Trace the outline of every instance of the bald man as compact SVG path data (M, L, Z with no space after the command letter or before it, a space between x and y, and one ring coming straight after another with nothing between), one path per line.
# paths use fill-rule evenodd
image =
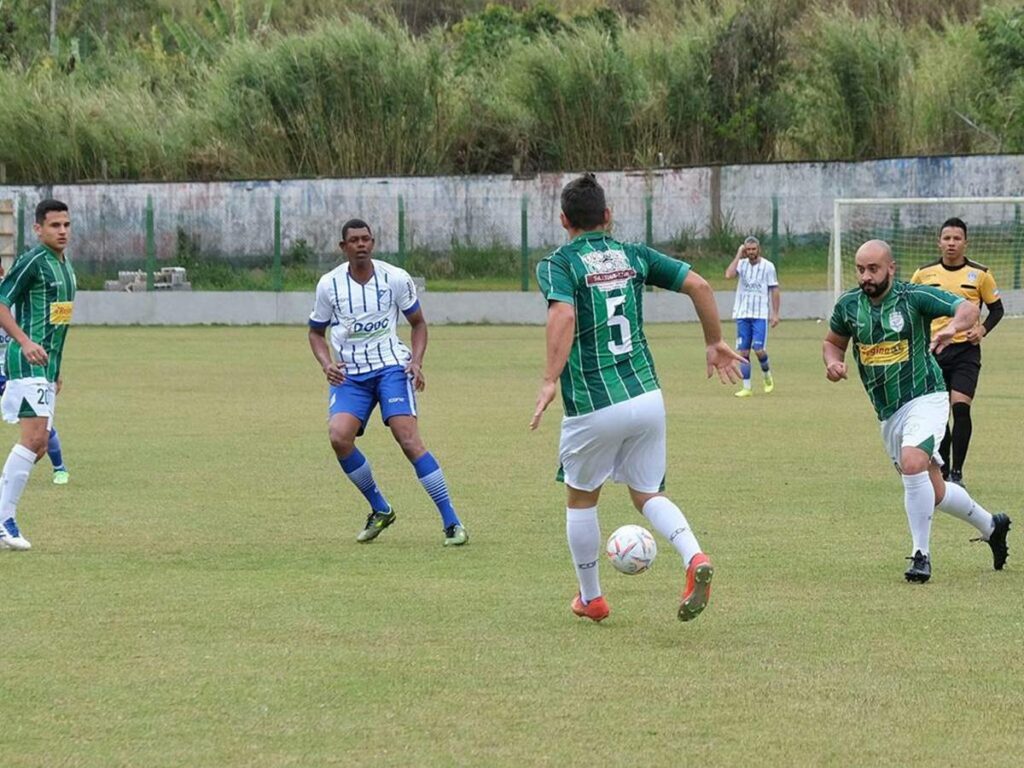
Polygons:
M974 526L992 550L994 570L1002 570L1008 555L1007 536L1012 521L1006 514L991 514L974 501L965 489L942 479L939 448L950 412L942 372L933 354L942 351L958 333L974 327L978 319L978 306L933 286L917 285L895 280L896 266L888 243L872 239L858 249L855 260L859 286L839 297L830 320L830 327L822 347L827 379L833 383L847 378L845 354L851 338L855 343L858 372L879 419L883 442L903 481L905 507L912 539L911 565L904 574L908 582L926 583L931 576L930 537L933 509L939 509ZM952 319L929 337L931 321L939 316Z

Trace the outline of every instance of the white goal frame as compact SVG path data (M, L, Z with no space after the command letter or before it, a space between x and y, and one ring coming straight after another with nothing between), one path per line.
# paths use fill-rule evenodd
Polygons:
M1024 197L1009 196L997 197L983 197L916 197L856 198L835 198L833 202L832 257L833 284L832 289L835 300L842 294L841 251L842 208L846 206L861 205L876 205L881 206L931 204L943 204L956 205L985 203L1019 205L1024 206Z

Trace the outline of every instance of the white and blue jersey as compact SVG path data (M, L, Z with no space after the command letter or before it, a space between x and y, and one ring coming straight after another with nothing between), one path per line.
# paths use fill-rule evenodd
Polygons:
M737 320L750 318L768 320L770 312L771 289L778 286L777 272L773 262L761 257L756 264L752 264L746 259L741 259L737 265L738 281L732 317Z
M411 352L396 334L400 311L407 316L419 309L415 283L404 269L373 259L374 274L364 286L349 275L349 264L345 262L323 276L317 286L314 308L308 321L312 328L329 329L329 340L338 361L344 364L347 376L367 374L392 366L406 366L411 359Z

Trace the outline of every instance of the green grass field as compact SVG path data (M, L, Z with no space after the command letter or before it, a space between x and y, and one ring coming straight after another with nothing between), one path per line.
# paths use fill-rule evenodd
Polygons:
M987 545L967 542L974 530L938 513L933 527L933 582L911 587L902 578L909 541L899 481L888 462L860 383L827 384L819 361L823 324L785 321L770 339L777 392L738 402L729 387L705 380L696 325L649 327L669 412L669 493L680 503L717 567L712 605L697 621L683 625L674 618L683 569L666 541L651 573L626 578L601 565L612 616L600 626L575 618L567 608L576 586L564 537L564 492L553 480L560 412L556 403L537 434L527 430L543 355L543 329L522 327L433 328L421 406L423 435L442 465L473 541L465 549L443 549L439 518L386 430L376 421L360 443L400 519L370 546L353 541L365 517L364 502L339 471L325 439L325 384L309 353L303 328L76 329L70 337L58 419L72 484L53 487L46 460L34 471L18 517L32 552L1 554L0 764L7 766L134 766L933 765L1018 766L1024 749L1024 507L1022 503L1024 320L1007 319L988 341L966 480L979 502L1016 517L1008 568L994 573ZM622 488L608 487L600 513L603 533L638 518Z

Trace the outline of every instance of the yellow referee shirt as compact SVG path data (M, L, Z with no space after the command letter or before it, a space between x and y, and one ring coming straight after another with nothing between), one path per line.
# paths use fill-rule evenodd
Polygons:
M941 259L917 269L911 279L912 283L934 286L964 298L979 306L991 304L999 300L1000 294L994 278L986 266L967 259L964 264L958 267L946 267ZM933 335L951 321L951 317L939 317L932 321L931 331ZM966 332L960 332L954 336L953 343L966 342Z

